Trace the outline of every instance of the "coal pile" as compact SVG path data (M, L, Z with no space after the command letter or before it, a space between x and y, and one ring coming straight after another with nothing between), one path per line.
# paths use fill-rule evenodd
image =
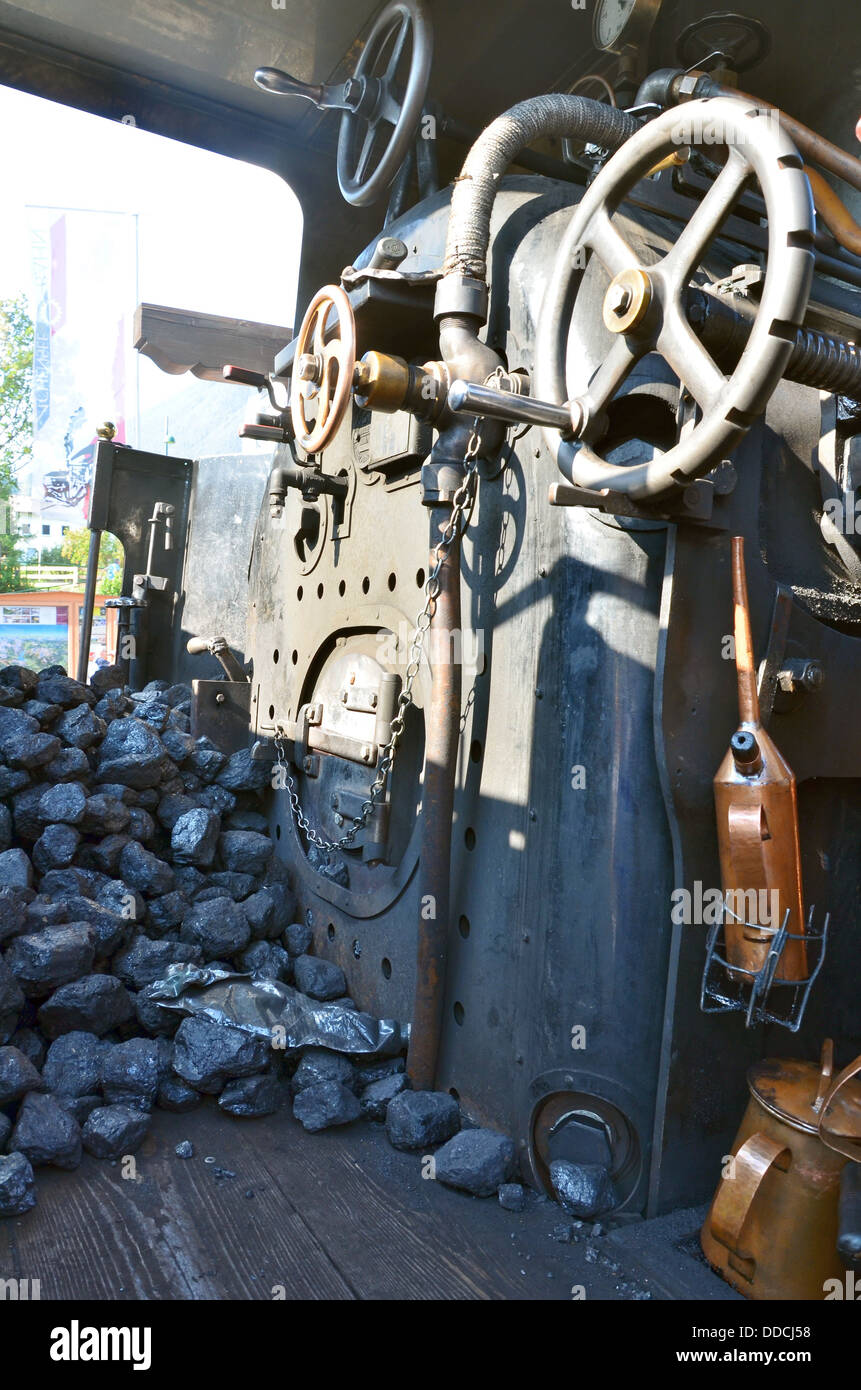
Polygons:
M37 673L11 665L0 670L0 1217L21 1215L36 1203L35 1169L45 1165L74 1170L85 1153L113 1161L134 1153L147 1136L154 1107L182 1113L206 1102L239 1119L265 1117L289 1101L296 1120L309 1132L362 1120L384 1124L393 1147L423 1155L437 1149L440 1181L480 1197L496 1193L515 1209L514 1149L503 1135L461 1128L460 1108L449 1094L411 1092L401 1057L368 1058L311 1046L283 1053L271 1039L230 1023L162 1008L156 1000L170 968L207 967L287 984L322 1008L355 1009L341 967L313 956L311 928L295 920L296 904L285 869L274 856L262 804L270 769L243 751L226 756L208 740L190 734L191 691L159 680L131 696L119 668L98 670L89 686L80 684L58 666Z

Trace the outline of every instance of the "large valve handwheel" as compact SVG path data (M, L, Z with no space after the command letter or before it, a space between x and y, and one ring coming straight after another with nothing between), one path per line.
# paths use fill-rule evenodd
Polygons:
M344 198L353 205L367 205L376 201L388 190L412 144L425 101L433 56L433 32L426 0L393 0L378 16L355 70L355 78L365 80L366 93L357 111L344 111L339 135L337 163L339 186ZM398 85L398 70L403 60L408 38L411 42L410 66L403 91ZM376 151L385 126L392 129L383 151Z
M763 410L785 369L807 304L813 270L813 204L799 154L772 113L756 111L749 100L714 97L664 112L633 135L605 165L578 205L559 248L541 310L536 348L535 396L549 401L566 401L578 393L566 388L566 348L572 307L582 274L584 249L595 255L612 278L603 305L604 324L616 335L605 358L578 399L586 422L579 446L548 427L544 436L563 474L579 487L623 492L635 498L653 497L706 471L736 445ZM685 289L747 180L754 174L765 198L768 224L768 259L763 294L746 347L733 374L726 378L691 328L684 311ZM625 467L609 464L593 449L602 416L636 363L650 351L658 350L701 409L701 418L677 445L648 462ZM655 264L643 264L610 218L634 184L681 145L705 145L711 152L723 142L728 149L726 163L670 250Z
M315 454L325 449L339 429L350 403L356 356L356 327L352 307L346 294L338 285L328 285L318 290L308 307L297 338L291 392L291 415L297 441L308 454ZM337 312L337 330L327 341L330 314ZM309 422L305 411L310 400L316 401L316 418Z

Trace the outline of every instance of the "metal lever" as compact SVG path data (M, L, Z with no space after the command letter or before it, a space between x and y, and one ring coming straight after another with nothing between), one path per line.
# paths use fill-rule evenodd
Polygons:
M245 671L237 659L233 654L224 636L217 636L210 639L199 637L190 637L186 644L186 649L190 655L199 655L207 652L218 660L229 681L236 683L248 683L248 677Z
M507 422L552 427L569 436L579 434L583 423L583 410L577 400L557 405L501 389L492 388L461 380L455 380L449 389L447 403L453 412L499 419Z
M272 67L259 67L254 74L254 81L257 86L270 94L295 96L309 100L320 110L355 110L361 100L366 84L362 81L351 78L342 84L329 85L304 83L282 70Z
M278 444L291 443L295 437L291 430L275 425L245 424L240 428L239 437Z

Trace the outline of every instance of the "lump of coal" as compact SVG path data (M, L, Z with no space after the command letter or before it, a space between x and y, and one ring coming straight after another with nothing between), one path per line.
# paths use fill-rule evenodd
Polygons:
M12 1217L22 1215L36 1204L35 1186L32 1166L23 1153L14 1152L0 1158L0 1217Z
M152 898L148 904L147 911L147 926L159 935L179 925L189 907L188 899L180 892L175 890L159 897Z
M74 1118L61 1108L50 1095L31 1092L23 1099L10 1140L10 1149L22 1153L33 1167L47 1165L69 1170L76 1168L81 1160L81 1130Z
M202 964L203 957L199 947L182 943L169 937L153 940L142 933L137 933L128 947L116 954L112 962L113 973L126 985L138 991L162 978L170 965L176 962Z
M293 1113L307 1131L316 1132L329 1127L349 1123L360 1117L362 1111L354 1093L339 1082L333 1080L320 1082L301 1091L294 1100Z
M95 975L86 976L57 990L38 1011L38 1023L45 1035L52 1039L70 1031L87 1031L100 1036L126 1022L134 1016L133 1002L122 982L113 975Z
M349 1059L338 1053L317 1047L311 1047L306 1050L294 1074L292 1083L294 1094L325 1081L336 1081L356 1092L356 1071Z
M405 1063L403 1057L390 1057L360 1064L356 1068L359 1087L362 1091L374 1082L405 1071Z
M219 837L218 848L221 861L228 870L244 872L254 875L262 874L273 852L273 843L267 836L251 831L226 831Z
M0 854L0 888L28 888L33 886L33 869L25 850L18 848L12 848Z
M229 1079L252 1075L263 1070L269 1060L270 1048L267 1038L251 1035L233 1027L214 1024L200 1018L185 1018L176 1034L173 1066L178 1075L203 1094L217 1094Z
M45 873L51 870L65 868L71 865L81 840L80 836L72 825L60 824L48 825L33 847L32 860L35 869L40 873Z
M293 923L286 928L284 934L284 945L292 957L304 956L309 950L313 940L312 928L304 923Z
M236 871L219 871L211 874L209 880L210 884L219 887L223 887L235 901L246 900L256 886L256 879L252 874Z
M162 777L167 755L157 734L144 722L135 718L115 719L108 727L98 755L97 774L99 782L116 782L140 790L157 786Z
M59 753L61 746L59 741L55 736L40 732L35 734L28 734L14 744L14 750L8 746L4 752L10 767L32 769L50 762Z
M76 748L63 748L57 755L44 769L44 774L50 781L58 784L77 781L91 776L91 767L86 754L83 750Z
M87 799L87 790L81 782L74 782L55 783L45 791L39 802L39 814L42 820L47 823L56 822L71 825L79 825L84 817Z
M22 1027L17 1029L10 1039L10 1044L24 1054L37 1070L41 1071L46 1057L47 1045L38 1033L28 1027Z
M44 702L60 705L64 709L70 709L83 704L92 706L97 703L98 696L94 690L63 674L49 674L41 672L36 687L36 698Z
M279 1089L277 1080L273 1072L230 1081L221 1093L218 1102L220 1109L234 1116L251 1118L264 1116L274 1113L277 1108L279 1099Z
M0 1108L20 1099L29 1091L36 1091L44 1089L42 1077L26 1056L14 1046L0 1046Z
M293 973L292 963L288 954L283 948L269 941L255 941L237 956L237 965L243 971L253 975L289 983Z
M295 960L294 969L295 982L298 989L311 997L321 1001L334 1000L346 994L347 990L346 978L342 969L335 963L307 955L302 955Z
M445 1143L460 1129L460 1115L457 1101L445 1092L404 1091L392 1099L388 1106L386 1120L388 1138L393 1147L404 1150L418 1150Z
M43 1069L43 1080L52 1093L73 1097L82 1097L98 1091L101 1075L101 1059L105 1048L109 1046L91 1033L74 1031L65 1034L52 1042L48 1050Z
M174 877L172 867L133 840L121 852L119 864L121 877L125 883L149 896L159 896L172 890L174 886Z
M70 920L67 901L61 901L57 902L38 896L24 910L24 928L20 934L29 934L41 930L46 927L64 924ZM77 901L86 901L81 898Z
M32 935L23 935L15 938L6 953L6 963L19 982L25 994L30 997L42 997L88 973L92 967L95 955L95 938L92 928L85 922L46 928Z
M149 1127L149 1116L139 1110L119 1103L94 1108L90 1113L83 1127L82 1134L83 1146L95 1157L105 1159L118 1159L135 1151L143 1141Z
M159 1108L172 1112L184 1113L197 1107L203 1102L200 1094L186 1082L174 1074L170 1074L161 1081L158 1089L156 1103Z
M498 1191L498 1198L500 1206L509 1211L518 1213L525 1210L527 1203L527 1191L520 1183L507 1182L500 1185Z
M373 1082L361 1092L360 1103L363 1114L370 1120L381 1123L385 1121L390 1102L408 1088L408 1080L403 1072L391 1074Z
M9 689L23 693L31 692L35 689L40 675L29 668L16 664L11 664L0 669L0 683Z
M609 1169L603 1164L579 1164L562 1159L551 1162L549 1169L551 1182L558 1201L568 1213L582 1219L591 1220L614 1208L619 1202Z
M171 851L174 861L179 864L188 864L200 867L209 867L214 857L220 830L220 818L216 812L202 808L194 808L180 815L173 825L171 836Z
M156 826L152 816L145 807L137 806L129 807L129 822L127 828L127 834L136 841L144 845L152 843L156 834Z
M219 898L206 901L197 901L185 916L180 933L180 941L201 947L204 961L211 961L232 955L244 949L250 939L250 928L242 909L229 898Z
M273 940L279 937L287 924L283 902L279 898L277 890L271 887L264 887L246 897L241 905L249 923L252 937L256 940ZM290 902L287 907L293 907Z
M150 1039L134 1038L104 1049L101 1060L101 1083L103 1095L108 1103L126 1105L136 1109L149 1111L155 1103L159 1079L159 1065L158 1044Z
M256 761L252 758L250 749L243 749L230 756L225 767L220 772L216 780L219 786L231 792L264 790L270 783L271 765L261 761Z
M113 954L121 946L130 927L129 921L117 912L83 896L70 896L61 904L67 915L67 920L77 923L86 923L92 928L95 940L95 953L96 959L104 958Z
M27 905L20 890L13 888L0 888L0 943L14 936L19 934L27 929L26 909Z
M200 737L195 742L195 747L188 760L189 764L196 774L204 782L211 782L224 767L227 760L224 754L219 751L207 737Z
M64 713L54 726L54 731L64 744L86 750L103 738L107 727L106 722L85 705L81 705Z
M17 1028L20 1015L25 1003L24 996L17 981L4 960L0 957L0 1044L7 1042L12 1036Z
M81 828L85 833L102 836L115 835L125 830L131 819L130 808L120 799L113 795L103 792L87 797Z
M108 880L99 886L94 895L96 902L121 917L129 924L142 921L146 912L146 905L142 895L119 879Z
M100 667L95 670L90 680L90 684L97 696L102 696L111 691L121 691L125 683L125 673L121 665L114 664Z
M103 1104L103 1098L99 1095L94 1093L82 1096L55 1095L55 1099L58 1105L77 1122L79 1126L83 1125L93 1109Z
M113 689L104 693L94 708L94 713L107 723L120 716L129 708L130 702L120 689Z
M28 787L30 780L29 773L25 770L14 770L0 764L0 796L5 797L10 796Z
M486 1129L470 1129L461 1131L441 1147L435 1154L435 1176L438 1181L480 1197L490 1196L511 1177L514 1169L515 1152L513 1142L505 1135Z

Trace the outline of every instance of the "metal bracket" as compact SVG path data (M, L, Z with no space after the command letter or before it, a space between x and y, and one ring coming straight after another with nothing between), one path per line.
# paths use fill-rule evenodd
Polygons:
M598 492L566 483L555 483L550 486L548 495L551 506L579 506L591 508L609 514L644 520L689 521L719 525L713 521L714 484L709 478L701 478L686 486L681 495L649 507L640 506L627 495L608 491Z
M775 932L767 957L759 971L753 972L729 963L723 932L724 921L717 922L709 931L701 990L700 1009L705 1013L744 1012L746 1028L773 1022L796 1033L801 1025L811 989L819 973L826 954L830 915L826 913L821 933L812 930L815 908L811 906L804 936L788 932L789 910L781 927ZM803 940L808 950L816 953L816 963L807 978L801 981L781 979L776 972L783 950L789 940ZM776 1012L771 1000L772 990L779 990L786 1007L784 1013Z

